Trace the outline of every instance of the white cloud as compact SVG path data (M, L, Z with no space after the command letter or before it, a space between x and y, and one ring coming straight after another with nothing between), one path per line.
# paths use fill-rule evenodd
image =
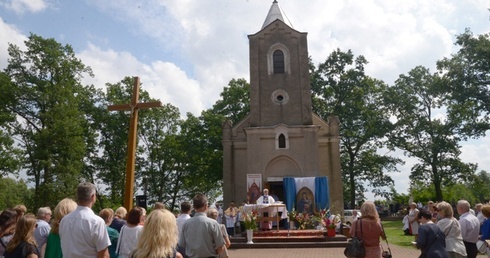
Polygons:
M154 62L150 64L145 64L136 59L131 53L125 52L116 52L112 50L103 50L91 44L90 43L87 49L77 55L82 60L84 64L90 66L94 72L95 78L84 78L83 84L92 84L99 88L105 89L105 83L115 83L119 82L126 76L140 76L141 88L149 92L151 97L161 100L164 103L169 103L179 108L182 115L188 112L199 114L204 108L202 104L201 98L203 94L199 83L195 80L189 78L183 70L171 63L159 61Z
M486 172L490 172L490 159L487 158L490 157L490 136L486 135L488 136L475 140L470 140L466 142L461 144L462 145L461 150L462 151L461 158L464 162L478 163L478 172L481 170L485 170Z
M5 0L8 2L0 3L0 5L1 5L8 9L12 10L16 13L18 14L22 14L26 12L35 13L40 12L47 8L48 5L45 1L41 0Z
M5 23L0 17L0 39L9 39L7 40L0 40L0 69L6 68L9 57L8 52L8 44L10 43L18 46L22 49L25 49L24 42L28 38L19 32L15 26Z

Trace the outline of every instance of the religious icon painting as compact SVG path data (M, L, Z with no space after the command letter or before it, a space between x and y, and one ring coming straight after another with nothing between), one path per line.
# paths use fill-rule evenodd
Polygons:
M297 202L296 204L296 208L299 213L302 213L313 214L315 210L314 194L313 193L309 188L305 187L302 187L298 192L296 198Z

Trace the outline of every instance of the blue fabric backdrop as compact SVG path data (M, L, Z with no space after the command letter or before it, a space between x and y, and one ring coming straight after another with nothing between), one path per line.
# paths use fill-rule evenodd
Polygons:
M316 209L328 209L330 205L329 200L329 192L328 181L327 177L315 177L315 205ZM285 198L285 204L288 211L291 211L295 207L296 203L296 185L295 178L291 177L283 177L283 183Z
M329 200L329 194L328 181L327 177L316 177L315 180L315 204L317 209L327 209L330 207Z
M285 204L288 211L290 211L295 207L296 199L296 186L294 178L290 177L284 177L283 179L283 183L285 198Z

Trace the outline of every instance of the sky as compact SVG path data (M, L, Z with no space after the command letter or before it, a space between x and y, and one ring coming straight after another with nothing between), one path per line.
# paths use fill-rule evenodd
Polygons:
M40 0L0 0L0 69L4 69L8 62L7 48L10 43L25 49L24 42L31 33L47 38L52 38L64 45L69 44L84 64L91 67L95 76L83 79L82 83L104 89L106 83L117 83L127 76L139 76L144 90L148 91L152 97L178 107L183 117L188 112L199 115L201 111L209 108L220 98L219 94L231 79L245 78L249 82L249 56L248 35L255 34L260 30L273 1L257 0ZM456 53L455 37L469 27L475 35L490 32L490 1L485 0L357 0L310 0L306 1L290 0L277 0L295 30L308 33L309 54L316 65L325 61L330 53L338 48L343 51L352 50L355 56L362 55L370 62L366 67L367 75L384 81L391 86L400 74L405 74L418 65L429 67L434 73L436 61ZM480 170L490 171L490 136L461 143L462 161L478 163ZM385 154L402 157L406 161L405 165L399 167L401 173L390 173L395 182L395 189L400 193L408 193L410 168L418 161L403 156L402 151ZM375 197L367 193L368 200Z

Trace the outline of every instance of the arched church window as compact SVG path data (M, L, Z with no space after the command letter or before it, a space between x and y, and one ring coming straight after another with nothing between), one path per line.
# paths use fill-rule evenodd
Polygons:
M274 74L284 74L285 72L284 53L280 50L275 50L273 53L273 68Z
M278 138L278 147L281 148L286 148L286 139L284 135L285 134L280 134Z
M288 48L284 45L280 43L277 43L270 46L267 52L267 69L269 75L278 74L290 74L291 69L290 66L290 53Z

